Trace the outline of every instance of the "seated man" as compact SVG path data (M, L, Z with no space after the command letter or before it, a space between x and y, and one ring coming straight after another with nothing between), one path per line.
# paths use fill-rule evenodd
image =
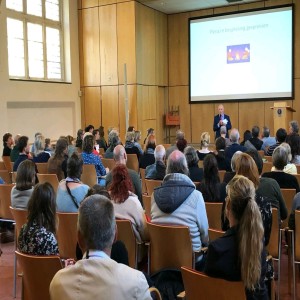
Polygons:
M192 244L192 246L194 251L199 251L202 246L206 246L208 242L208 221L204 201L201 192L197 191L195 185L188 176L188 168L186 159L183 153L178 150L174 150L170 155L167 162L166 176L164 178L162 185L154 190L151 201L151 217L153 223L160 223L189 226ZM196 269L201 269L201 263L202 257L200 256L196 258Z
M55 275L50 285L50 296L52 300L85 299L151 299L147 282L144 275L139 271L132 269L127 266L118 263L110 258L111 249L116 233L116 228L115 217L112 203L107 197L100 195L92 195L84 200L79 209L78 226L78 243L84 254L83 259L79 261L74 265L61 270Z
M155 163L146 167L145 174L145 178L148 179L161 180L164 178L166 170L166 167L164 161L165 156L166 152L164 147L163 145L159 145L155 147L154 155L155 159Z
M239 144L240 135L238 130L235 128L234 127L231 131L230 135L230 139L232 143L232 144L225 149L225 156L230 162L234 153L238 151L244 152L248 149L247 148Z
M283 128L279 128L276 133L276 143L272 145L267 148L265 148L265 155L270 156L272 156L273 153L276 148L281 144L286 141L287 135L287 133L285 129Z

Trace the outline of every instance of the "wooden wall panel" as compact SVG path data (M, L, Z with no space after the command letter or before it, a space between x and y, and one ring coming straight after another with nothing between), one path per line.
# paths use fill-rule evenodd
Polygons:
M168 18L169 54L169 86L184 85L189 85L188 79L189 78L188 71L189 62L188 61L188 17L188 13L183 13L181 14L169 15Z
M85 90L84 100L85 106L85 127L89 124L94 124L92 125L97 126L101 124L101 106L100 91L100 87L86 87Z
M124 64L127 63L127 84L136 84L136 44L135 21L135 3L132 1L130 2L121 3L117 5L117 32L118 54L118 72L119 84L124 84Z
M101 85L118 85L118 78L117 63L118 59L117 54L117 39L116 30L117 32L116 23L116 5L106 5L99 8L100 34L100 50L101 72Z
M157 94L157 102L156 123L155 127L151 127L155 129L155 131L157 144L166 143L167 143L166 135L165 120L165 116L168 98L168 88L162 87L158 87Z
M118 93L119 91L118 86L103 86L101 87L102 111L102 125L107 129L110 127L114 127L119 128L119 100Z
M214 14L218 14L227 13L234 12L238 10L238 5L232 5L228 6L218 7L214 8Z
M82 10L83 44L83 56L82 56L84 68L83 67L84 86L95 86L100 85L100 63L99 42L100 44L99 35L99 28L98 7Z
M98 0L82 0L82 8L86 8L97 7L99 4Z
M266 7L277 6L286 4L290 4L294 2L291 0L267 0L269 1L265 1L265 5Z
M85 126L85 88L83 87L81 87L82 95L80 98L81 115L81 128L84 128Z
M168 84L168 43L167 20L167 15L159 12L155 11L155 85L163 86L167 86Z
M155 11L144 5L136 3L136 53L137 75L137 83L140 84L154 85L155 83L155 24Z
M78 10L78 37L79 55L79 60L80 78L80 85L83 86L84 84L84 69L83 50L83 34L82 15L82 10Z
M118 2L115 0L99 0L99 6L111 4L115 4Z

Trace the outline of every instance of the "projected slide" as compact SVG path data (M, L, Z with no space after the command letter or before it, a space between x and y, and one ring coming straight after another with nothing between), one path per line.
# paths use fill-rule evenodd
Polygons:
M275 99L280 98L292 99L293 94L293 62L292 51L293 47L292 24L292 6L285 6L279 8L267 9L223 16L216 16L197 19L190 19L190 102L222 100Z

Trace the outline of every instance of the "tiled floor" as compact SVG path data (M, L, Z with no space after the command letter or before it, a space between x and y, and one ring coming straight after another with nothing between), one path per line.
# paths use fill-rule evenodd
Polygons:
M0 300L10 300L14 299L13 296L13 274L14 252L14 243L9 243L7 244L2 244L1 246L3 253L0 259ZM283 250L282 261L282 266L281 264L282 272L281 276L280 297L281 300L289 300L293 299L291 294L289 294L288 289L288 274L287 270L288 258L285 250ZM21 299L21 278L17 278L17 299ZM300 300L300 277L297 269L297 283L298 295L297 300Z

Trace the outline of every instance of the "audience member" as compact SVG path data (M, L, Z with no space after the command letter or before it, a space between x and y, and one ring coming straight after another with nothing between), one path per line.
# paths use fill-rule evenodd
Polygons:
M263 144L262 145L261 150L264 150L265 156L267 151L267 150L269 146L276 144L276 140L275 137L271 137L270 134L270 129L268 127L264 126L263 128L262 137Z
M297 168L295 164L293 163L291 163L292 158L291 149L290 145L284 142L279 146L286 148L285 149L288 155L288 162L286 166L285 166L283 171L286 173L294 175L298 174L297 173ZM274 165L271 170L272 171L276 170L275 169Z
M98 130L99 130L99 139L96 140L97 144L98 142L99 148L103 148L105 152L107 149L107 145L104 135L104 127L102 126L100 126Z
M285 188L296 189L296 193L300 192L298 182L295 176L292 175L284 172L283 171L288 162L288 154L285 148L281 146L278 146L274 151L272 156L273 166L275 167L273 171L262 174L262 177L266 177L275 179L278 183L280 187L281 188Z
M2 156L10 156L11 152L12 149L14 145L14 141L12 137L12 134L10 133L5 133L3 136L3 152Z
M13 167L13 171L16 172L20 163L25 160L28 159L29 152L28 137L26 136L22 136L19 138L18 145L19 155L15 162L14 161Z
M34 137L34 141L31 147L30 151L30 155L33 157L34 157L35 149L35 142L38 137L39 136L43 134L40 132L36 132Z
M219 171L220 170L232 171L231 170L230 161L225 155L226 142L224 138L221 136L222 137L218 137L215 141L216 149L213 153L214 153L217 161Z
M279 128L276 133L276 143L270 146L266 149L265 150L265 154L268 156L272 156L273 152L281 143L285 142L287 135L287 133L285 129L281 128Z
M289 144L291 148L291 152L292 158L291 162L297 165L300 165L300 137L298 136L291 136L289 140Z
M92 134L94 129L94 126L92 125L88 125L85 129L85 133L89 132L90 133Z
M137 196L133 192L133 188L128 171L125 165L119 164L112 169L112 180L108 190L110 194L110 198L112 199L116 218L121 219L126 219L130 220L137 240L140 242L149 240L145 216L143 208Z
M174 150L178 150L177 146L176 145L178 140L181 140L185 138L185 135L183 131L179 129L179 130L176 131L176 139L175 144L170 147L167 149L166 150L166 160L167 160L169 156Z
M144 152L142 149L141 144L140 146L141 135L141 131L134 131L134 146L136 146L139 150L141 156Z
M153 128L149 128L148 127L146 136L144 140L144 144L146 144L146 141L149 135L155 135L154 130Z
M11 206L14 208L21 209L25 209L26 211L28 203L33 191L33 188L35 184L35 164L30 160L24 160L24 161L20 163L17 172L16 181L16 185L12 188L11 193Z
M166 168L164 161L166 153L166 151L163 145L160 145L156 146L154 153L155 162L152 164L147 166L145 172L145 178L148 179L159 180L163 180L164 176L165 176Z
M231 160L232 157L235 152L239 151L244 152L247 150L246 147L243 146L239 144L240 134L239 136L239 131L235 128L233 128L230 133L230 139L232 143L230 146L225 149L225 157L229 160Z
M208 148L210 141L210 136L208 132L204 132L201 134L200 145L201 149L197 151L197 152L199 159L200 160L204 160L205 156L210 152Z
M57 224L56 223L56 211L55 194L53 188L50 183L47 182L42 184L37 184L34 189L28 204L28 214L27 223L22 226L18 240L18 247L21 252L33 255L57 255L59 254L57 242L55 236Z
M187 143L186 139L181 139L177 141L176 146L179 151L183 153L184 153L184 149L187 147Z
M10 156L11 162L15 162L17 159L19 155L18 145L18 141L21 136L22 135L18 134L14 137L14 141L15 143L12 149L11 148Z
M127 154L136 154L139 161L141 155L139 149L135 146L134 141L135 132L134 131L130 131L126 133L126 135L125 140L126 138L125 146L125 150Z
M49 158L51 157L51 153L50 153L47 151L45 151L45 140L44 136L40 135L38 135L35 140L34 145L34 150L33 161L36 163L44 163L48 162Z
M235 162L238 156L242 153L244 153L240 151L236 151L232 157L231 162L231 171L229 171L224 174L223 183L227 184L236 174L235 169L236 171L235 166Z
M80 179L82 172L83 165L83 161L81 157L75 151L68 160L67 165L67 177L65 180L61 180L58 187L56 199L57 206L57 210L61 212L77 212L81 202L82 202L89 188L89 187L81 182Z
M113 159L113 153L114 149L117 145L121 144L121 142L119 138L119 132L117 130L113 129L114 130L111 130L108 136L108 147L105 153L104 157L106 158Z
M246 291L247 299L268 299L267 290L265 285L266 263L266 255L263 242L264 230L260 211L255 201L255 189L254 184L244 176L236 175L228 185L227 191L226 212L230 225L224 236L211 242L208 247L207 257L204 271L207 275L233 281L243 281Z
M224 138L225 142L225 147L229 147L227 146L231 145L231 141L230 140L227 136L228 136L226 126L224 125L220 127L220 137Z
M127 132L134 132L135 130L134 126L129 126L127 130Z
M154 163L155 163L154 151L156 146L156 140L154 135L149 135L146 142L145 146L145 150L143 154L144 155L141 155L139 163L139 167L143 169L146 169L146 167Z
M74 139L71 135L67 135L66 138L66 139L68 143L68 157L70 157L76 150L76 148L73 143L74 143Z
M194 147L190 146L187 146L184 150L185 157L187 162L189 171L189 175L190 179L194 182L201 182L203 179L203 169L198 166L199 159L196 151Z
M68 143L66 139L64 138L59 138L56 143L54 155L48 160L48 173L51 174L56 174L58 178L59 182L60 181L67 176L67 166L68 154L67 156L68 150Z
M246 129L243 135L243 140L240 144L240 145L245 146L245 143L250 140L250 139L252 136L250 130L247 129L247 131Z
M261 149L263 142L263 141L259 139L259 135L260 129L258 126L253 126L252 131L252 136L249 140L256 149L257 150L261 150Z
M289 143L291 138L295 136L299 136L299 126L298 121L294 120L293 120L289 122L289 132L286 138L286 142Z
M77 147L77 151L79 148L79 150L82 149L82 144L84 132L82 129L79 129L77 132L77 136L75 146Z
M155 189L152 196L151 205L151 217L153 223L161 223L185 225L189 227L193 249L195 251L199 251L201 247L207 245L208 241L208 223L204 201L201 193L197 191L194 184L188 176L188 166L184 154L177 150L174 150L169 157L167 163L166 175L161 186ZM201 271L201 263L202 257L201 255L196 258L196 268Z
M129 169L128 168L129 175L131 179L134 190L133 191L138 197L138 198L142 204L142 190L140 177L138 173L133 170ZM127 159L127 155L125 149L122 145L117 145L114 149L114 159L117 166L119 164L126 165ZM109 186L112 180L112 174L113 173L109 172L106 177L106 187L110 187Z
M198 188L202 194L205 202L223 202L224 199L221 199L221 195L220 193L221 189L221 185L220 180L218 173L218 168L216 159L214 155L212 154L208 154L204 159L203 164L203 168L204 174L203 179L198 187Z
M50 285L50 296L52 300L70 300L76 297L82 299L98 299L100 294L102 299L145 299L150 300L151 298L145 276L139 271L130 268L122 264L119 264L110 258L111 249L116 233L116 226L113 205L110 200L103 196L99 195L93 195L84 200L79 210L78 227L78 241L84 255L82 260L78 261L75 265L61 270L55 275Z

